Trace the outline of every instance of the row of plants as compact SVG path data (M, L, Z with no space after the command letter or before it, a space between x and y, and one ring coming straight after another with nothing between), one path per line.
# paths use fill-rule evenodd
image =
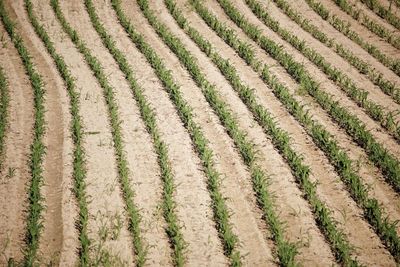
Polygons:
M365 14L364 14L362 10L356 7L352 4L345 0L334 0L337 6L343 11L349 15L354 19L360 22L364 26L372 32L389 43L395 48L400 49L400 36L398 36L393 32L392 32L381 24L370 18Z
M400 18L398 17L388 9L381 5L378 0L359 0L363 3L376 14L380 17L384 19L393 26L399 30L400 30Z
M134 203L134 192L130 185L128 162L124 151L123 138L121 131L121 121L118 114L118 107L114 95L113 89L109 83L107 76L104 71L99 60L94 56L86 45L81 39L77 32L73 29L64 16L59 4L59 0L51 0L51 5L56 16L63 29L67 34L78 50L83 56L88 65L97 79L103 91L104 98L108 109L113 143L117 166L118 176L123 198L125 203L125 208L127 212L129 224L128 228L133 238L133 247L135 251L136 259L136 264L139 266L143 266L146 259L147 248L143 244L139 226L141 218L138 209Z
M291 19L295 22L303 29L312 35L316 39L327 46L335 51L339 55L350 63L354 67L358 70L360 74L365 74L371 82L378 86L384 93L392 97L396 103L400 104L400 88L394 83L384 78L383 74L374 68L369 65L369 64L342 45L336 42L334 38L330 38L309 20L303 17L301 14L291 7L289 3L285 0L273 0L278 7Z
M309 202L316 219L317 224L330 244L338 262L347 265L358 266L357 261L351 258L351 248L344 233L338 228L329 208L318 198L316 184L311 181L309 177L311 168L303 163L303 157L292 148L291 144L291 139L288 133L280 128L269 111L259 104L254 92L255 88L250 88L241 81L237 72L233 65L226 59L222 58L217 51L197 30L190 26L186 19L178 8L173 0L164 0L168 9L178 24L185 32L212 61L216 65L227 80L253 115L254 118L264 130L264 131L272 140L274 146L279 152L289 165L294 176L297 182L304 193L305 199ZM193 0L195 6L198 3Z
M2 172L3 168L3 161L5 145L5 140L8 123L8 115L9 97L9 93L7 77L6 76L4 71L0 66L0 173Z
M214 111L228 134L232 139L241 156L243 161L249 169L258 203L264 214L264 218L269 226L274 241L277 247L278 258L283 266L291 266L297 264L294 257L297 253L296 245L286 240L283 224L280 220L275 210L274 204L267 185L267 175L258 161L257 154L253 143L248 138L245 131L240 128L236 119L233 115L228 106L220 97L216 89L216 86L208 81L198 65L195 58L187 51L179 39L171 33L165 25L159 22L157 18L149 8L147 0L137 0L138 3L144 15L157 34L178 58L189 73L194 81L201 90L207 101Z
M360 88L343 72L339 69L333 66L319 53L308 45L306 41L301 39L296 35L279 25L279 22L273 19L257 0L245 0L246 3L257 17L268 27L281 36L284 40L288 42L324 72L327 76L330 79L338 85L346 94L348 96L361 107L365 109L366 113L373 119L377 121L395 137L397 141L400 141L400 127L394 117L394 112L385 112L383 107L372 100L368 98L368 92Z
M323 19L344 35L357 44L375 58L382 64L387 67L399 76L400 76L400 60L393 58L385 54L376 46L363 39L356 31L351 30L351 24L347 21L341 19L337 16L332 14L322 3L317 0L305 0L308 5Z
M175 266L183 266L184 262L184 255L185 243L176 213L176 203L173 197L175 190L173 173L171 168L167 145L162 139L156 121L156 116L151 106L143 93L143 89L139 86L132 68L128 62L125 56L115 45L114 41L101 23L91 0L85 0L85 5L93 26L101 38L103 43L115 60L130 86L133 97L139 107L140 113L147 130L151 137L156 151L161 172L161 177L164 183L163 190L163 201L162 205L164 217L167 223L166 229L173 252L173 258Z
M37 257L40 237L43 227L43 217L42 212L45 208L43 201L43 197L41 193L41 187L43 184L43 161L46 149L43 140L46 128L45 115L45 108L44 104L45 98L45 90L43 81L41 76L32 62L32 58L21 37L16 30L15 22L10 19L4 6L3 1L0 1L0 16L4 26L22 61L25 71L29 78L33 92L34 123L33 124L32 143L30 147L29 166L31 177L28 187L28 198L26 224L26 231L25 238L26 246L23 250L24 253L23 266L34 266L37 262Z
M225 197L220 193L221 181L221 175L215 168L215 163L214 154L208 144L209 142L204 135L201 128L194 120L194 116L191 108L184 99L178 84L176 84L170 70L166 68L162 60L148 43L144 40L143 36L138 33L125 15L120 5L120 0L112 0L112 4L120 23L127 33L129 37L138 49L145 57L154 70L156 75L162 83L171 100L174 104L178 114L183 124L187 130L193 143L193 147L200 159L203 166L203 171L207 178L207 186L210 193L214 220L223 246L225 255L229 257L232 266L242 266L241 255L237 249L239 244L238 238L233 231L230 221L230 213L226 205Z
M33 6L31 0L25 0L25 6L30 22L34 29L37 35L42 41L49 54L52 58L60 75L64 81L68 95L70 104L70 112L71 116L70 129L72 140L74 145L73 152L73 170L72 175L74 183L73 191L78 205L78 217L76 221L76 227L78 231L79 239L80 243L78 251L80 264L82 266L88 266L90 261L89 254L89 250L91 242L88 236L88 220L89 216L88 209L88 197L86 193L86 184L85 180L86 176L86 167L85 160L86 156L83 148L84 134L82 120L80 114L79 99L80 95L76 86L74 78L71 74L66 63L61 55L57 53L55 47L45 29L39 22L33 11Z
M400 261L400 240L397 234L395 222L390 222L389 218L385 215L384 209L377 200L368 196L368 190L354 169L355 164L340 146L334 136L330 134L328 130L309 115L309 110L296 100L287 87L282 84L269 70L269 66L259 61L255 55L254 49L248 44L238 38L235 32L223 23L197 0L192 0L191 3L197 13L215 33L223 39L260 77L272 90L275 95L285 107L303 126L312 138L314 142L325 154L345 184L351 196L364 211L364 218L368 221L375 231L397 260ZM325 101L323 106L329 107L331 110L346 119L347 113L343 109L337 108L338 104L329 100L329 96L317 90L315 82L313 83L314 89L320 96L318 98Z
M233 6L229 0L218 0L226 13L241 29L267 53L281 64L292 78L300 84L302 88L306 90L310 96L312 96L322 108L326 110L330 115L353 139L357 143L365 150L369 158L382 172L387 182L394 188L396 192L400 192L400 164L396 157L387 151L382 144L378 143L362 121L348 111L348 110L341 106L339 102L335 101L331 95L321 90L319 84L313 79L311 74L306 70L302 64L298 62L279 45L274 41L261 33L261 31L254 25L248 22L238 10ZM231 35L235 36L233 31L229 29L232 33Z

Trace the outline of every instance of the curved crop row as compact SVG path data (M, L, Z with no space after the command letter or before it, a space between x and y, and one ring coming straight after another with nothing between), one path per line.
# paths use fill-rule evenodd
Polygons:
M156 121L156 116L143 93L143 89L138 84L133 71L125 56L116 46L112 38L101 23L91 0L85 0L85 5L93 26L101 38L103 43L119 66L130 86L133 96L139 107L141 116L148 132L152 136L154 147L156 151L161 172L162 179L164 183L163 204L164 217L167 223L166 231L168 235L170 244L173 250L174 262L175 266L183 266L184 262L184 256L185 242L183 238L175 210L176 204L173 198L175 188L173 175L168 154L168 149L166 143L162 141Z
M382 25L375 21L371 19L363 13L361 9L358 9L346 0L334 0L334 1L338 7L353 18L358 21L364 26L372 32L389 43L395 48L400 49L400 36L396 35Z
M350 29L351 24L347 21L343 20L336 16L331 14L329 10L321 3L316 0L305 0L308 5L323 19L327 21L330 24L337 30L343 34L351 40L357 44L380 62L385 66L390 69L400 77L400 60L393 59L385 54L377 47L370 43L366 41L356 32Z
M5 74L2 68L0 66L0 173L2 172L5 143L5 139L8 122L8 114L9 96L9 92L7 79Z
M238 75L236 70L228 60L222 58L216 51L216 50L197 30L190 26L186 19L175 5L174 0L164 0L167 7L178 24L213 62L219 69L253 115L254 118L264 130L264 132L272 138L273 144L287 162L297 182L305 195L305 199L309 202L316 219L317 224L329 242L336 256L337 261L346 264L358 265L358 263L351 258L350 253L351 249L343 232L337 228L336 223L332 217L331 212L322 201L318 198L316 186L309 178L310 170L309 166L304 164L302 156L295 151L290 144L291 139L288 133L279 127L268 110L258 103L253 91L254 89L243 84Z
M118 108L114 96L113 89L110 85L101 65L99 60L91 54L90 50L80 38L78 34L70 25L66 20L60 8L57 0L51 0L51 5L57 18L63 29L68 35L79 51L83 56L103 90L103 94L108 108L109 117L111 126L111 130L117 165L118 176L129 220L129 229L133 238L133 244L137 260L137 265L142 266L145 262L147 250L143 245L143 242L141 237L139 224L141 218L137 208L133 201L134 193L130 186L128 165L123 148L123 139L121 131L120 121L118 117Z
M400 141L400 127L393 117L394 115L390 112L386 113L383 108L372 100L368 98L368 92L356 86L356 84L343 72L326 61L324 57L296 35L280 26L278 21L274 20L263 8L257 0L245 0L246 3L257 17L268 27L278 34L283 39L288 42L324 72L328 78L335 82L346 94L349 97L358 105L363 108L369 116L377 122L399 141Z
M264 35L262 35L260 30L254 25L248 22L240 13L237 9L233 7L229 0L218 0L226 13L241 29L265 51L282 65L291 76L295 80L313 97L322 108L326 110L353 139L358 144L363 147L372 162L380 168L385 177L387 182L392 185L396 192L400 192L400 162L384 148L380 143L376 142L373 136L366 128L365 124L356 117L350 113L337 102L328 94L320 89L318 84L305 69L303 65L298 62L280 46L271 39ZM234 35L232 30L231 35Z
M359 0L363 3L376 14L380 17L384 19L393 26L399 30L400 30L400 18L399 18L392 13L389 9L387 9L380 4L379 1L375 0Z
M201 90L205 97L229 135L231 137L240 153L244 162L249 169L253 182L254 191L256 192L257 198L273 236L273 238L277 246L278 254L281 263L286 266L291 265L295 263L294 257L297 252L295 245L289 242L285 239L283 226L274 210L273 203L267 188L266 181L267 177L265 173L257 162L254 144L248 140L244 131L240 129L236 120L228 109L227 104L220 99L214 85L207 80L197 64L195 59L185 48L178 38L169 31L164 24L160 23L148 7L147 0L138 0L138 3L142 10L145 16L156 32L165 43L175 54L188 71L192 78Z
M341 149L336 139L320 124L316 121L308 114L308 110L298 102L284 85L278 81L278 79L269 72L269 67L256 59L254 49L248 44L240 40L232 30L222 23L212 14L197 0L192 0L191 2L195 10L206 23L212 29L231 47L235 50L238 55L252 68L273 91L275 95L291 114L303 125L318 147L324 152L344 183L345 183L350 194L356 202L364 211L364 216L398 261L400 260L400 241L396 231L396 224L389 221L385 214L383 209L377 200L368 196L368 190L360 178L353 169L355 165L344 150ZM336 104L332 102L329 106L336 110Z
M16 31L14 22L9 18L4 6L3 1L0 1L0 16L6 30L19 54L24 66L26 72L29 78L33 91L34 112L33 141L30 148L31 151L29 163L31 178L28 190L27 225L26 233L25 237L26 247L24 251L25 256L23 264L27 266L34 266L37 260L37 253L39 246L39 239L43 228L42 219L42 212L44 209L43 198L41 194L41 187L43 183L43 168L42 164L46 149L43 140L45 132L45 109L44 105L45 97L45 93L44 84L41 76L37 71L33 63L30 55L21 37Z
M382 73L377 70L369 65L369 64L346 48L342 45L337 43L334 38L330 38L316 26L307 19L302 16L299 12L290 7L289 3L285 0L273 0L280 9L291 19L295 22L303 29L308 32L316 39L330 48L347 61L354 67L358 70L360 74L365 74L371 82L378 86L384 93L392 97L396 103L400 104L400 88L390 81L384 78Z
M230 258L232 266L241 266L241 257L237 248L239 241L237 237L233 232L230 222L230 215L223 196L220 191L220 186L221 176L214 167L215 163L213 152L208 146L208 142L201 129L194 121L191 108L183 98L178 85L174 81L170 72L159 57L150 46L146 43L141 35L135 31L132 25L123 12L121 8L118 0L112 0L113 7L122 26L138 49L145 57L155 71L156 75L162 83L174 104L178 114L182 122L189 133L192 141L194 149L198 155L203 165L203 170L206 175L208 188L211 196L215 223L224 248L224 253Z
M79 209L79 215L76 224L77 229L79 233L80 246L79 251L80 264L86 267L89 263L89 253L90 241L88 235L88 212L85 177L86 179L85 159L86 157L83 148L83 130L81 118L79 114L79 96L74 79L71 75L65 62L62 56L57 53L54 46L44 28L42 24L41 26L33 12L33 7L30 0L25 0L25 6L31 23L37 35L42 41L48 52L53 59L60 75L64 81L70 101L70 111L72 118L70 130L74 146L73 153L73 171L72 175L74 180L74 189L73 189Z

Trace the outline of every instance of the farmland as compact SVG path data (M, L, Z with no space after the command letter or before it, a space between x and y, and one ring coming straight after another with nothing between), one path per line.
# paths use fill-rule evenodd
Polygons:
M0 266L398 266L400 262L400 55L400 0L100 0L46 0L0 0Z

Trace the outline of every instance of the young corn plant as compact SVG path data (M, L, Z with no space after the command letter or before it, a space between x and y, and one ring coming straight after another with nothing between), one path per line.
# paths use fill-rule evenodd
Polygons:
M257 103L257 99L253 92L255 90L242 83L235 68L230 64L228 60L221 57L216 50L197 30L190 26L186 19L178 8L173 0L164 0L168 9L178 24L186 33L213 62L219 69L253 115L254 118L264 130L266 134L270 136L274 146L280 153L287 162L291 169L294 176L305 196L305 198L310 204L315 215L316 221L322 232L331 245L334 252L337 257L338 262L349 265L358 266L357 262L350 257L351 247L346 239L345 235L337 226L335 220L331 217L331 212L326 206L318 197L316 193L316 184L309 179L310 167L304 164L302 156L293 149L290 143L290 135L279 127L272 116L267 109Z
M298 12L292 8L286 0L273 0L278 7L292 20L298 24L301 28L311 34L316 39L330 48L347 61L358 70L360 74L364 74L373 84L378 86L384 93L392 97L396 103L400 104L400 88L394 83L385 78L383 74L369 65L369 64L346 48L342 45L336 42L334 38L330 38L309 20L305 18ZM388 123L388 125L397 125L394 123Z
M57 0L51 0L50 3L56 16L62 27L83 57L97 79L103 91L104 98L107 106L109 115L113 144L115 152L119 181L129 220L129 226L128 228L133 238L133 245L136 256L136 264L139 266L143 266L146 260L147 249L143 244L139 226L141 217L134 202L134 192L130 185L128 163L124 152L123 137L121 131L121 122L118 113L118 107L115 100L113 90L103 69L100 62L96 57L92 55L91 51L81 39L77 32L72 28L65 18Z
M143 89L139 86L135 77L133 70L122 51L117 48L113 39L107 32L103 25L102 25L91 0L85 0L85 5L93 26L101 38L104 45L109 51L123 73L130 86L133 97L138 105L142 119L148 132L152 138L155 150L156 151L161 172L161 176L164 183L164 198L163 205L164 217L167 223L167 232L173 253L174 262L176 266L183 266L184 262L184 254L185 244L179 223L176 213L176 204L173 197L175 191L174 178L169 159L167 145L161 138L156 121L156 116L143 93Z
M79 94L74 79L71 75L69 70L62 56L57 53L53 44L43 26L39 22L34 13L32 4L30 0L25 0L25 7L30 21L36 33L43 43L54 62L60 75L64 81L67 91L69 97L71 118L70 126L70 130L74 146L73 151L73 172L72 174L74 182L73 192L74 192L79 210L76 222L76 227L78 231L80 244L79 251L79 257L80 265L85 266L89 266L89 248L91 243L88 234L88 220L89 216L88 211L88 198L86 194L86 185L85 180L86 176L85 159L86 157L83 148L83 132L82 121L80 116L79 99Z
M197 0L191 0L192 5L197 13L217 35L221 37L247 63L273 91L273 92L278 99L285 107L303 126L312 138L314 142L325 154L345 184L351 196L364 211L364 217L370 224L398 262L400 259L400 240L396 232L396 222L390 222L383 209L376 199L369 197L367 188L354 170L355 163L350 158L347 154L338 144L337 140L320 124L310 116L307 109L299 103L284 85L269 71L269 67L261 62L254 56L255 52L248 44L239 39L235 33L223 23ZM338 104L331 101L331 108L336 109ZM242 53L241 47L247 47L246 53ZM322 99L329 100L329 96L324 94ZM346 117L346 112L339 113Z
M248 166L252 178L253 186L259 204L264 213L265 219L268 224L274 240L277 246L277 251L278 257L282 265L287 266L292 266L296 264L295 257L297 250L295 245L285 239L283 227L274 209L274 204L268 191L266 180L267 176L257 159L257 155L253 143L248 140L246 133L240 128L236 119L226 104L219 96L215 86L208 81L198 65L194 57L186 49L180 40L170 32L168 28L163 24L159 22L157 18L148 6L147 0L138 0L138 3L144 15L147 19L149 23L164 42L178 58L185 67L197 85L201 90L207 101L212 108L229 135L234 142L241 156L244 163Z
M33 92L34 113L33 140L30 148L31 149L29 163L31 178L28 189L28 193L27 222L25 238L26 246L24 250L23 266L34 266L37 262L37 254L39 246L39 241L43 225L42 211L44 210L43 198L41 194L41 187L43 183L43 168L42 164L46 149L43 140L45 132L45 109L44 105L45 91L44 84L41 76L36 69L33 63L29 52L25 45L23 40L16 30L15 24L9 17L2 1L0 1L0 16L4 26L14 45L19 54L26 72L29 78Z

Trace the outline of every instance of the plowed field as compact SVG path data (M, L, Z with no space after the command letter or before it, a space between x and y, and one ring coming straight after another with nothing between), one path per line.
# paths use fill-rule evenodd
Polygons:
M400 139L400 0L116 0L0 0L0 266L320 266L398 266L400 261Z

